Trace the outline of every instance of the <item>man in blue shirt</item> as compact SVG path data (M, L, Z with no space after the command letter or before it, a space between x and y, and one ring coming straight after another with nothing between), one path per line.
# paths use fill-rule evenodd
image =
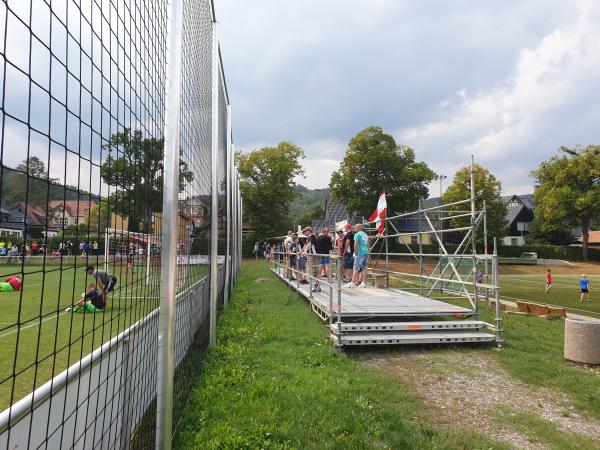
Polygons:
M362 288L366 288L368 262L369 254L369 236L363 231L363 227L360 223L355 226L354 243L354 258L353 273L352 280L344 287L351 288L357 287Z
M586 301L590 302L589 297L589 280L587 279L585 274L583 274L581 279L580 281L581 293L581 297L580 301L582 302Z

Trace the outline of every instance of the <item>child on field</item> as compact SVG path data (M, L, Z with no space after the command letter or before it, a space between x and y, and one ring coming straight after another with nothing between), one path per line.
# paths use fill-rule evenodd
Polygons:
M94 283L89 283L87 292L83 292L81 295L80 300L75 306L70 307L65 311L72 312L81 313L85 312L89 313L102 312L105 307L105 301L101 291L97 289Z
M583 302L585 301L590 302L589 297L589 281L584 273L583 275L582 273L582 277L580 281L581 294L580 301Z
M552 283L552 278L551 269L547 269L546 280L545 294L548 294L550 290Z

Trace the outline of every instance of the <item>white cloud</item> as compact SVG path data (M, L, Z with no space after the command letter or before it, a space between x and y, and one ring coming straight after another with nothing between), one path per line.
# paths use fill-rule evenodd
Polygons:
M600 7L593 1L580 1L578 5L576 18L568 24L562 25L543 37L536 46L521 51L513 72L506 80L489 89L484 89L474 95L457 93L461 99L453 108L446 108L445 118L413 127L402 128L396 133L400 140L420 150L420 154L437 171L450 174L458 167L467 163L470 154L474 154L478 161L491 168L502 179L506 192L525 192L531 190L530 171L562 145L586 144L598 141L598 124L600 120L600 91L597 87L600 73Z
M239 149L250 149L256 141L272 145L284 139L298 143L306 149L305 167L312 173L303 183L310 187L324 187L343 156L348 139L364 127L375 124L394 134L401 143L415 147L418 159L426 161L435 171L451 176L456 169L468 163L471 153L500 177L507 192L530 192L533 185L528 173L560 146L598 142L597 132L600 115L600 92L597 88L600 51L598 1L569 2L561 0L492 0L478 3L468 0L379 1L363 0L265 0L253 3L221 0L216 4L223 52L234 113L234 138Z

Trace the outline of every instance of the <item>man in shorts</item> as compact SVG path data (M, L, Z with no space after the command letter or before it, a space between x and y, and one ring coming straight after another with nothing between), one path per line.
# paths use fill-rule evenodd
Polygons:
M352 278L353 267L354 263L354 236L355 234L350 224L346 224L345 228L346 232L342 243L344 250L343 256L344 258L345 282L350 282Z
M548 294L551 288L552 282L552 278L551 269L547 269L546 277L546 281L545 294Z
M93 266L86 266L86 273L90 276L94 277L96 281L96 286L100 291L106 305L108 301L108 294L113 291L117 283L117 279L115 276L108 273L104 271L100 271L96 270Z
M320 235L317 238L316 251L319 255L319 270L321 277L329 278L330 272L330 257L325 255L329 255L333 247L332 237L329 234L329 228L323 228Z
M368 273L369 245L369 237L363 230L362 224L357 224L355 227L354 244L355 244L353 272L352 280L344 287L351 288L357 287L362 288L366 288L366 285Z
M581 295L580 301L582 302L587 301L587 302L591 302L591 300L589 300L589 281L584 273L583 275L582 273L582 277L580 281Z

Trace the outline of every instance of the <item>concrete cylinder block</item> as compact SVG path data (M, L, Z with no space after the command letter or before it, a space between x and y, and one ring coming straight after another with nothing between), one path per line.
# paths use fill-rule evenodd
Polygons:
M589 364L600 364L600 320L576 318L567 318L565 324L564 357L568 360L580 363Z

